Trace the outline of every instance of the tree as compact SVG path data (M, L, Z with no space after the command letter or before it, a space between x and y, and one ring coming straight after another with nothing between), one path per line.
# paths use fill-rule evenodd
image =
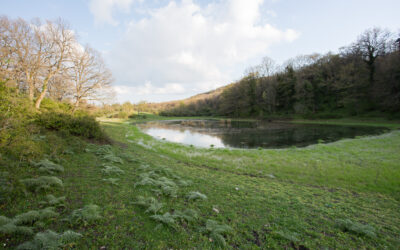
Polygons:
M49 82L52 77L65 70L65 63L68 57L71 52L74 45L76 45L76 42L73 31L69 30L67 24L61 19L55 22L46 21L46 25L38 28L36 34L39 47L44 48L44 55L42 67L43 72L41 84L41 90L39 95L35 103L36 110L37 108L38 110L43 99L46 95L48 90Z
M366 64L368 68L369 72L369 81L370 87L374 84L375 67L375 62L378 57L385 55L390 46L388 43L391 36L391 34L389 31L380 29L375 27L367 30L359 36L357 41L352 45L352 49L354 53L360 54L363 60Z
M273 60L267 56L263 58L261 63L258 67L258 70L259 72L262 77L268 77L273 75L277 70L277 66L274 60Z
M50 98L59 101L71 100L71 98L73 94L73 83L70 77L64 72L64 74L58 74L51 78L49 82L49 86L48 91Z
M7 63L7 79L22 82L26 85L23 87L28 89L28 96L31 101L33 101L35 89L35 82L40 71L42 55L41 46L37 46L38 44L34 25L31 25L22 19L10 20L6 17L1 17L1 31L2 57Z
M147 102L143 100L139 102L138 102L136 106L137 106L137 109L138 115L145 110L147 106ZM184 105L182 102L181 105L182 107L182 103Z
M74 103L72 112L75 112L79 105L83 100L88 101L98 101L111 97L106 94L111 92L112 74L106 67L99 53L87 45L84 49L79 46L75 46L71 52L70 59L71 67L69 67L68 72L73 86L72 88L72 92Z

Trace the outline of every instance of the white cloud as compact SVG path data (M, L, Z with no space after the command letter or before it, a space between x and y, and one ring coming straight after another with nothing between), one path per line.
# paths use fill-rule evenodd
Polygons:
M175 83L169 83L159 87L152 85L151 82L146 82L145 84L136 86L132 86L118 85L114 86L114 89L117 95L120 102L129 101L129 100L135 102L142 100L147 100L151 97L158 98L162 98L166 96L180 96L185 93L185 88L181 84Z
M113 11L116 10L124 12L129 12L130 7L133 1L134 0L90 0L89 7L90 11L93 15L95 20L95 23L99 24L100 23L108 23L113 25L117 25L119 23L113 17Z
M260 10L263 0L232 0L209 4L205 7L201 7L190 0L183 0L179 2L171 1L165 6L148 11L146 17L139 20L132 20L127 26L126 32L120 42L106 56L109 61L118 83L122 85L149 86L163 88L170 83L179 84L183 89L167 88L172 91L183 91L188 95L196 92L209 90L227 84L244 71L243 66L250 61L265 56L272 45L295 40L299 34L291 29L281 30L267 23L261 23Z

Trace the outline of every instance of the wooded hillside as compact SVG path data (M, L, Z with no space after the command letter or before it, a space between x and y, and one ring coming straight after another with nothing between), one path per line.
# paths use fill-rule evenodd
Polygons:
M261 64L248 70L245 77L223 89L220 93L210 95L201 99L189 99L185 101L177 102L173 105L167 105L165 110L161 114L169 116L208 116L212 115L236 117L267 117L273 115L298 114L309 116L333 117L357 115L374 112L385 113L396 116L400 110L400 40L394 34L382 29L375 28L364 31L353 44L340 49L340 53L336 54L329 53L324 55L316 54L304 56L299 56L278 67L271 59L265 57Z

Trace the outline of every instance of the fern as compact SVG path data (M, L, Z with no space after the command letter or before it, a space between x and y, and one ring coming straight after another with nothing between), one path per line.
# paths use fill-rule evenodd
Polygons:
M65 200L66 200L65 196L64 196L57 198L53 195L49 194L50 195L46 195L46 199L45 201L41 201L40 204L45 205L52 206L60 208L61 207L65 207Z
M145 185L155 186L157 185L157 181L154 179L150 177L146 174L146 175L141 174L140 179L141 177L141 180L135 183L134 186L134 187L141 186L147 186Z
M15 224L15 219L11 219L7 217L3 216L0 216L0 233L8 235L20 234L23 235L29 235L33 234L33 232L32 228L24 226L19 226Z
M217 244L224 246L226 246L226 242L224 236L232 231L232 228L228 226L223 224L219 224L219 223L213 220L208 219L206 222L206 226L205 229L208 234L212 240L213 239Z
M17 249L25 250L48 249L54 249L54 250L63 248L67 245L75 242L83 236L78 233L69 230L63 233L62 235L50 230L44 232L40 232L36 234L33 240L24 243L18 246Z
M206 195L201 193L197 191L192 191L194 192L190 192L187 196L187 197L189 201L200 200L207 200L207 196Z
M9 196L7 195L12 189L12 185L10 181L9 180L9 173L7 172L0 172L0 202L6 199L4 198Z
M122 170L118 167L114 166L104 165L104 168L101 170L103 174L108 174L106 175L114 174L121 175L119 174L124 174L124 171Z
M110 145L105 145L98 147L98 149L96 150L96 154L99 155L104 155L110 153L112 153L112 146Z
M112 146L110 145L104 145L99 147L92 144L91 144L84 150L87 152L94 153L97 155L102 157L102 159L110 162L119 163L123 164L123 160L119 157L115 156L112 150Z
M74 153L75 152L71 149L68 149L68 148L64 150L63 153L64 154L69 155L73 155Z
M177 181L179 186L186 187L191 185L191 181L187 180L182 180L180 179Z
M39 210L32 210L22 214L16 215L12 222L16 225L33 225L36 221L48 219L56 217L60 216L59 215L58 213L54 211L56 209L53 207L49 207Z
M167 196L171 197L175 197L175 198L177 197L177 193L178 189L176 186L170 186L162 184L160 184L161 189L163 194L165 194Z
M293 232L288 232L276 231L278 232L274 232L281 238L287 240L291 242L294 242L295 243L300 241L298 237L298 234Z
M123 160L119 157L115 156L113 153L109 153L104 155L103 154L102 159L110 162L111 162L123 164Z
M49 207L45 208L41 210L39 210L39 219L42 220L48 219L56 217L60 216L59 215L59 213L55 212L55 208L53 207Z
M5 216L0 216L0 226L1 226L9 223L13 220Z
M126 160L126 161L131 162L139 162L139 160L135 159L132 155L125 153L121 154L120 156Z
M174 175L171 169L166 167L159 167L155 169L155 172L161 174L163 174L169 177L174 176Z
M25 213L20 214L14 217L13 223L16 225L20 225L27 224L33 225L34 222L40 219L40 213L37 211L36 210L32 210Z
M63 187L63 183L59 178L52 176L41 176L37 178L29 178L21 180L22 183L30 190L36 192L42 191L46 191L52 188L53 187L58 187L62 188Z
M49 207L41 210L33 210L17 215L12 219L8 218L4 216L0 216L0 233L11 235L17 234L28 235L34 234L32 228L26 225L32 226L33 225L41 227L44 223L39 223L40 220L50 219L58 216L59 214L55 212L53 207Z
M50 174L50 175L63 172L64 170L64 169L61 165L54 163L51 161L47 159L44 159L36 163L33 163L34 166L39 167L38 171L41 173L46 174Z
M142 196L138 196L136 201L132 203L134 204L145 207L147 207L149 203L149 199L154 199L153 197L147 198L146 198Z
M177 197L178 187L175 182L170 179L166 177L160 177L155 181L155 185L159 187L165 195L172 197Z
M342 231L352 233L364 236L367 236L371 238L375 238L376 236L375 229L371 226L367 224L368 225L363 225L363 224L356 222L351 221L353 220L347 219L339 219L335 221L337 225Z
M167 212L162 215L153 215L149 217L156 221L162 223L162 224L170 227L174 229L176 229L176 223L173 215L172 215L168 212Z
M141 164L138 168L138 170L142 171L146 171L151 169L151 167L149 165L145 164Z
M86 148L85 147L85 152L90 153L95 153L97 149L96 145L92 144L88 144Z
M162 186L162 185L169 186L176 186L176 183L172 180L166 177L160 177L159 179L158 177L158 181L157 179L159 185Z
M188 222L194 221L194 220L198 218L198 215L196 211L192 209L186 209L183 211L175 210L173 216L174 218L187 221Z
M76 241L83 236L79 233L73 232L75 231L68 230L63 233L60 238L61 243L66 244L70 244Z
M23 235L32 235L33 233L33 231L31 227L23 226L18 226L16 225L12 222L0 226L0 233L8 235L16 235L14 234Z
M73 211L70 217L70 222L73 224L82 224L85 226L98 220L102 218L100 214L100 210L99 206L91 204L90 205L86 205L85 207Z
M102 180L109 183L112 185L118 186L120 184L118 183L119 179L117 178L107 178Z
M139 196L138 195L136 203L135 201L134 204L147 208L145 212L148 213L152 213L156 214L159 210L160 211L164 204L159 202L154 198L152 197L146 198L142 196Z
M159 211L160 211L163 206L163 203L161 203L156 200L153 201L155 202L152 202L145 212L147 213L151 213L155 214Z
M111 145L108 145L98 146L94 144L88 144L87 149L86 147L85 151L91 153L95 153L97 155L104 155L110 153L112 153L112 149Z
M168 196L173 197L177 197L178 187L174 181L166 177L159 177L159 175L153 171L152 171L145 173L141 173L139 176L140 180L134 185L135 187L140 186L153 186L158 187L161 189L162 193Z

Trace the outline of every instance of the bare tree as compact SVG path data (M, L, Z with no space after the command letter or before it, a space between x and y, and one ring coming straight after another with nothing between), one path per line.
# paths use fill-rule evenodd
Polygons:
M277 70L277 66L274 60L266 56L262 59L262 60L261 64L258 67L258 72L259 72L261 76L265 77L272 76Z
M34 83L36 77L39 71L40 66L36 63L38 54L40 57L40 51L37 51L36 43L34 33L32 30L31 25L22 19L13 20L3 17L1 23L2 28L1 37L3 52L8 53L8 55L4 55L7 60L8 66L7 64L8 79L19 81L24 83L23 89L27 88L29 93L28 96L31 101L33 101L35 88Z
M359 36L357 41L351 46L353 52L359 54L367 65L369 72L369 80L370 86L373 85L374 80L375 68L375 62L378 57L385 55L390 47L389 42L391 35L391 33L387 30L380 29L375 27L367 30Z
M57 20L59 21L53 22L47 21L45 26L41 27L40 28L37 33L39 45L44 48L44 58L42 66L43 74L41 84L41 90L35 104L36 109L39 109L41 103L43 99L46 95L48 90L49 82L52 78L64 69L65 63L71 51L74 44L76 43L74 35L72 31L68 29L68 26L61 20Z
M15 69L16 64L14 62L13 64L13 59L12 57L15 52L15 48L14 48L12 40L9 35L10 31L10 20L6 17L1 15L0 20L0 80L8 81L9 79L13 79L16 72Z
M88 101L104 101L104 99L108 99L112 93L111 84L113 80L111 72L106 67L99 53L95 50L87 46L84 49L79 46L76 46L71 53L71 66L68 70L73 87L72 89L74 102L73 112L75 112L79 105L83 100Z
M48 91L49 97L55 100L60 101L70 100L72 96L73 90L73 84L69 76L64 72L62 74L58 74L54 76L50 79L49 84Z

